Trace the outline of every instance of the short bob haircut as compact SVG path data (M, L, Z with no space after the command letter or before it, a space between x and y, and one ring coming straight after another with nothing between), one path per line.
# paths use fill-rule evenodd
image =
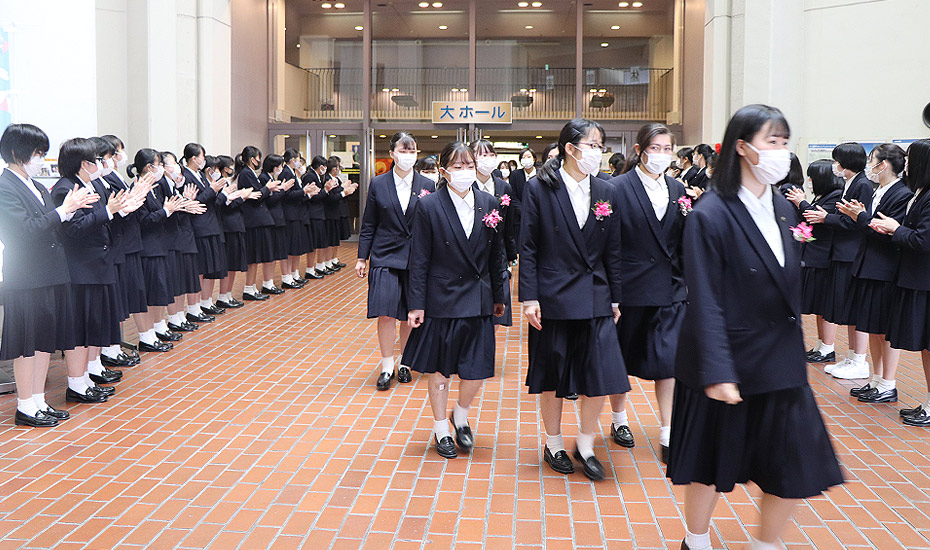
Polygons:
M182 157L185 162L202 154L205 154L205 150L201 144L191 142L185 145L183 152L183 157Z
M289 148L284 151L283 155L284 163L288 163L295 158L302 159L300 152L295 148Z
M906 180L909 187L916 192L920 190L925 193L930 186L930 140L926 139L919 139L910 144L907 151L908 155L907 160L907 171Z
M310 165L312 169L317 169L322 166L326 166L327 162L326 158L320 155L317 155L312 157Z
M114 155L116 152L116 148L110 141L100 137L93 137L89 139L94 143L96 150L97 157L101 158Z
M433 154L418 160L414 167L415 171L422 173L422 172L427 171L438 171L438 164L437 159Z
M832 152L832 157L842 168L847 169L855 173L863 171L867 162L867 156L865 150L861 144L854 142L845 142L836 146Z
M799 188L803 188L804 178L804 173L799 158L794 153L790 153L790 157L791 161L788 175L775 186L780 187L784 185L791 185ZM831 174L832 172L832 161L831 164Z
M748 143L758 134L763 131L767 131L769 135L774 135L785 139L790 138L790 127L782 112L777 108L760 104L752 104L743 107L736 112L730 120L726 129L718 162L713 174L714 188L718 194L724 197L732 197L736 196L742 184L741 177L741 157L736 150L737 142L741 140Z
M825 159L821 159L813 162L808 166L807 174L811 179L813 192L816 197L824 196L835 190L843 188L838 185L838 180L834 175L832 169L832 161Z
M7 164L26 164L36 155L44 156L49 151L49 138L40 128L31 124L10 124L0 137L0 156Z
M262 171L271 175L273 171L284 164L284 160L283 156L275 154L271 154L265 157L262 165Z
M95 164L97 156L97 149L94 143L90 139L82 138L73 138L62 143L58 157L58 163L59 173L63 176L72 179L76 179L81 168L83 162Z

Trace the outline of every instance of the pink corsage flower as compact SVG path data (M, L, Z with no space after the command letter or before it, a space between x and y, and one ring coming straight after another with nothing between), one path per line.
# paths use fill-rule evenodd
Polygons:
M431 192L426 189L421 189L420 193L418 194L418 198L422 198L426 196L431 194Z
M592 209L594 212L597 221L600 221L605 218L610 216L612 213L612 207L609 201L600 200L602 201L597 201Z
M500 196L500 202L502 206L509 206L511 203L511 199L509 195L508 194L504 194Z
M814 228L805 222L801 222L796 226L790 228L792 235L795 240L803 243L807 243L816 240L812 233Z
M683 196L678 199L677 203L683 216L687 216L693 209L692 201L688 196Z
M497 226L503 219L498 210L494 208L490 213L486 215L482 218L485 225L488 227L496 230Z

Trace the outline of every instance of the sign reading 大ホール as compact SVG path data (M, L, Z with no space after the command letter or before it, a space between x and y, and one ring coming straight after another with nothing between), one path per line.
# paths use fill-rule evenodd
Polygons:
M489 124L512 124L512 102L475 101L432 101L432 123L452 123L459 124L466 123Z

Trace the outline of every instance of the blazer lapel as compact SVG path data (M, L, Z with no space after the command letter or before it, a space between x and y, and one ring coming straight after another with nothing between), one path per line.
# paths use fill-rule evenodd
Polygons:
M634 193L640 205L641 209L656 240L667 255L669 254L665 240L664 235L660 226L660 222L656 216L655 211L642 183L638 174L633 170L629 183L632 185ZM670 218L668 210L665 215L665 219Z
M555 194L564 218L565 224L574 243L579 253L584 260L588 267L593 267L591 263L581 229L578 224L570 198L564 181L561 181L561 176L559 175L561 186L556 190ZM594 199L594 186L592 185L592 191L591 196L593 205ZM591 216L589 212L589 221ZM592 182L594 178L591 178Z
M8 182L12 188L24 198L24 200L31 201L39 206L40 210L45 213L52 209L51 204L51 197L47 190L44 190L44 186L39 185L39 191L45 203L44 205L29 189L24 188L24 185L17 175L13 173L9 169L5 169L2 175ZM31 182L25 185L33 185Z
M796 210L789 204L782 201L774 201L774 208L777 222L780 228L785 257L785 266L781 271L782 277L779 281L779 285L786 298L793 307L791 301L792 292L790 281L800 281L800 247L794 240L790 228L797 215Z
M737 219L738 224L747 237L751 245L782 292L792 309L794 305L790 298L791 292L788 287L785 269L779 265L774 254L743 203L737 196L724 199L728 208ZM792 244L785 239L792 239L787 221L788 217L784 211L780 211L776 204L776 220L781 230L783 247L785 252L785 266L791 266L791 262L800 264L796 254L792 249Z
M451 198L449 188L445 186L438 191L440 194L440 202L455 239L462 252L469 261L473 267L478 268L470 245L466 236L457 212ZM476 209L475 220L478 221L477 206L477 197L475 197L476 201ZM473 225L472 236L476 231Z
M480 192L477 187L477 185L473 185L472 191L475 199L474 203L475 209L472 231L468 239L473 257L477 256L477 246L482 240L478 237L484 227L483 217L491 211L489 210L486 212L485 206L482 204Z
M671 227L680 209L678 205L678 201L684 193L680 195L673 192L673 187L666 178L666 184L668 185L669 193L669 203L667 209L666 214L661 222L663 229Z

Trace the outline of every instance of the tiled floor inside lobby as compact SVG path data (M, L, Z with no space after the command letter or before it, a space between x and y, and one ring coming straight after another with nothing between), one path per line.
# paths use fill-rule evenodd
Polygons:
M432 423L424 378L382 393L375 391L377 344L373 322L365 319L366 284L348 269L302 289L229 312L187 337L168 354L144 354L142 365L125 369L115 397L105 404L65 407L65 372L60 360L54 361L48 384L48 401L71 412L73 418L50 430L14 427L15 394L0 397L0 548L356 548L389 549L426 548L678 548L683 535L682 491L669 485L655 448L659 429L650 385L634 381L630 419L638 446L626 451L601 438L595 450L608 470L608 479L595 484L579 473L565 477L541 466L542 432L535 399L524 390L526 326L521 323L498 333L498 375L487 383L471 415L478 444L472 455L446 462L429 444ZM924 392L918 354L904 353L899 374L900 405L862 405L847 396L853 382L839 382L812 367L811 380L849 481L800 507L784 540L789 548L930 549L930 431L902 426L896 409L914 405ZM739 487L717 507L712 529L715 548L747 548L748 531L757 522L756 489ZM355 257L354 244L341 248L342 261ZM571 449L574 430L566 427L566 442ZM566 404L566 426L575 405ZM605 437L610 415L602 414Z

